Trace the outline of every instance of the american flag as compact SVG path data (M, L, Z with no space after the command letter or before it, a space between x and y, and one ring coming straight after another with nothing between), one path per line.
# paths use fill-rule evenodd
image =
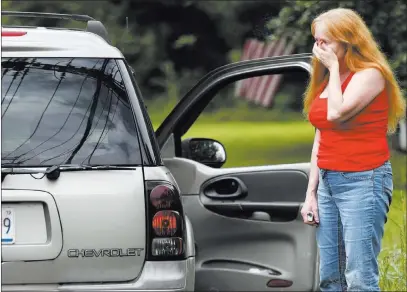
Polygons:
M282 80L283 76L280 74L278 75L266 75L258 77L248 78L237 82L235 92L236 96L266 107L271 107L273 103L273 99ZM247 39L244 45L241 60L247 60L291 54L294 50L294 39L287 43L287 37L281 37L280 39L273 41L265 42L254 39Z

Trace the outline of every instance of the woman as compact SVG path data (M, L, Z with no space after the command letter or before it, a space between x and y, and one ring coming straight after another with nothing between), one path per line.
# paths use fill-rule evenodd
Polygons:
M311 168L307 193L301 213L306 224L317 225L317 239L320 255L320 291L379 291L378 257L393 190L392 169L389 160L390 154L386 138L386 134L395 130L398 121L405 112L405 104L400 88L384 55L380 50L367 26L358 14L349 9L337 8L321 14L312 23L311 30L315 40L313 51L312 76L304 98L304 110L316 131L311 158Z

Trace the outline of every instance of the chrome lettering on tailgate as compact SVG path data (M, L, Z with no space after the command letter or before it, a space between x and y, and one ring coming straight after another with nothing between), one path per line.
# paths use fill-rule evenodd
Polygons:
M69 258L89 257L129 257L140 256L142 251L145 249L141 248L131 248L125 249L113 248L110 248L106 249L71 249L67 251L67 254Z

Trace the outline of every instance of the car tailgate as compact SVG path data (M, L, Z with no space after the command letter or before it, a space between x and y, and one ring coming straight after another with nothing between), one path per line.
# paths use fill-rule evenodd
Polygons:
M39 179L43 174L25 174L7 175L2 184L2 206L3 228L10 233L1 235L6 242L2 241L2 284L59 283L128 281L137 278L143 267L145 258L146 230L144 181L141 167L134 170L102 170L65 172L55 181L51 181L46 178ZM13 225L10 229L4 226L4 218L8 218L5 226Z

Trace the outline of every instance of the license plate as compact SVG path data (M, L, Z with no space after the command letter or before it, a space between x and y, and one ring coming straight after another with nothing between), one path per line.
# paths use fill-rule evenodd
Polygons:
M2 244L14 244L15 240L15 216L14 209L10 208L2 208L2 235L1 240Z

